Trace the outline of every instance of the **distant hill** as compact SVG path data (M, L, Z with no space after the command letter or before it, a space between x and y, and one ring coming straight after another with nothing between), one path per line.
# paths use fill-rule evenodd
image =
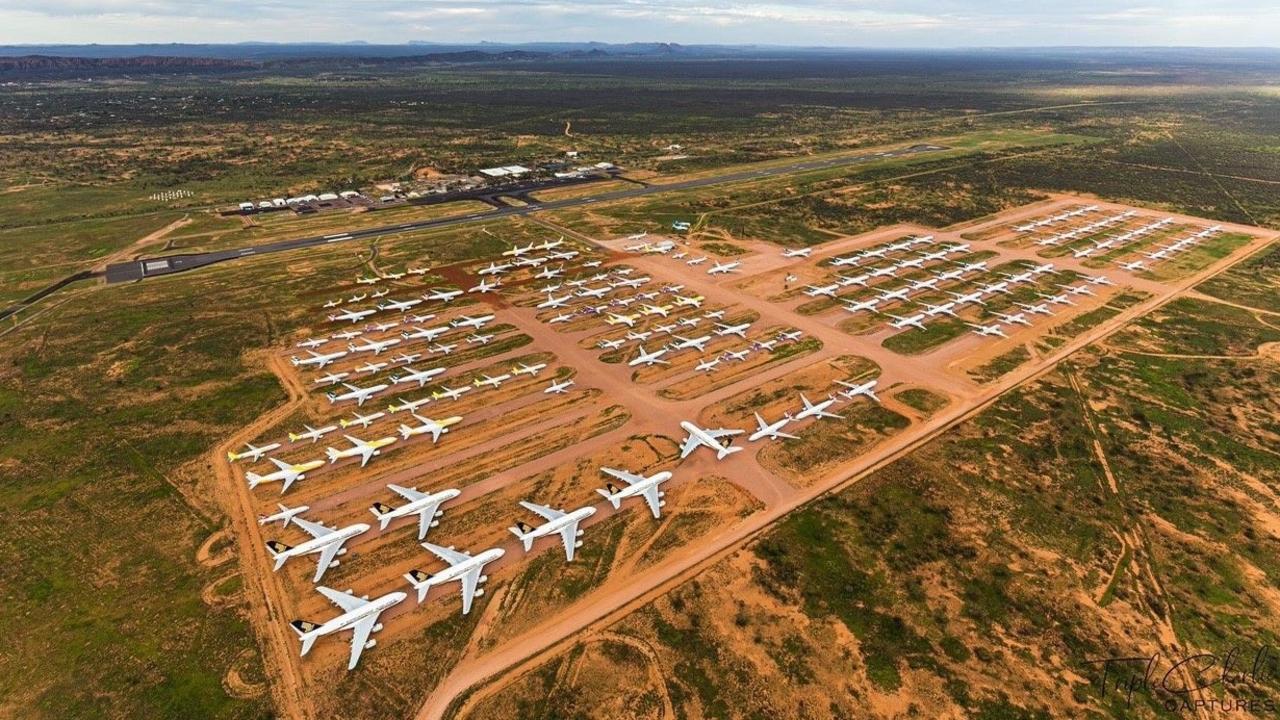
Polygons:
M146 56L97 58L38 55L24 55L8 57L0 56L0 77L27 76L39 77L72 75L79 76L138 73L143 74L233 71L252 68L258 65L248 61L222 58Z

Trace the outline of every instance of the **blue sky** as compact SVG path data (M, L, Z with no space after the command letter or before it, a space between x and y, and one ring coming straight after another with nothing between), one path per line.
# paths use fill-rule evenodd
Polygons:
M298 41L399 43L414 40L443 42L502 41L664 41L690 44L745 43L877 47L1027 46L1042 45L1184 45L1275 46L1280 20L1280 1L1240 0L1219 1L1089 0L1046 2L1039 0L770 0L400 0L348 0L339 3L320 0L0 0L0 44L39 43L81 43Z

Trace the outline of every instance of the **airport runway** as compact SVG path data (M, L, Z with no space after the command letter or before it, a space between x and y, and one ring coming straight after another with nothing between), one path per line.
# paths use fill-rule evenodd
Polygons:
M633 198L654 194L858 164L877 160L946 150L942 145L920 144L884 152L798 162L665 184L642 186L582 197L516 207L504 207L485 212L315 236L280 241L250 247L199 253L167 255L108 265L105 274L107 284L137 281L150 277L180 273L223 262L279 252L322 246L346 241L373 238L400 233L448 227L543 211Z

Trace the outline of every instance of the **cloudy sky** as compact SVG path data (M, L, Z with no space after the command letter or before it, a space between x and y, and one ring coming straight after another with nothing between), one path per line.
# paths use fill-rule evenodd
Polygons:
M83 43L298 41L399 43L414 40L443 42L500 41L665 41L692 44L741 43L878 47L897 46L1172 45L1275 46L1280 25L1280 0L1074 0L770 0L403 0L395 3L384 0L201 0L0 0L0 44Z

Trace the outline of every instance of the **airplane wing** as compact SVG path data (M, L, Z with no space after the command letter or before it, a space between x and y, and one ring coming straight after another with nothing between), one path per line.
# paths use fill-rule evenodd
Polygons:
M525 501L520 501L520 505L529 511L537 514L549 521L552 521L564 516L567 513L544 506L539 505Z
M691 434L684 442L681 448L681 458L685 458L702 444L700 440Z
M287 463L275 458L267 458L281 470L289 471L293 467L288 463Z
M660 505L659 490L656 483L647 487L642 491L642 495L655 519L660 517Z
M613 468L602 467L601 470L605 473L615 478L623 481L631 485L633 485L646 479L639 475L625 471L612 469Z
M296 516L293 521L302 529L315 538L320 538L334 531L319 523L312 522Z
M426 497L427 494L412 488L407 488L392 484L388 484L387 487L398 494L410 501L416 501Z
M341 548L343 544L342 542L331 542L324 547L317 561L317 567L314 581L319 582L325 572L334 560Z
M575 521L567 525L560 530L560 534L565 551L567 561L572 561L574 557L577 541L577 537L579 522Z
M354 595L339 591L323 586L317 586L317 590L346 613L362 607L369 602Z
M422 543L423 547L451 566L467 560L470 556L468 553L428 543Z
M476 567L463 575L460 579L462 599L462 611L464 615L468 614L475 596L482 568Z
M711 437L718 440L725 437L736 436L744 431L740 429L728 429L723 428L719 429L706 431Z
M361 654L378 619L375 615L363 619L356 623L352 628L353 632L351 643L351 653L348 666L348 670L354 669L358 663Z

